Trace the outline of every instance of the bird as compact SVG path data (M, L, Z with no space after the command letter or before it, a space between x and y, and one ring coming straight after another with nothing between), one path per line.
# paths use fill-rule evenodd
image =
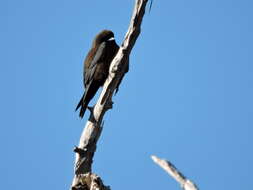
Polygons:
M90 101L95 95L98 90L104 83L109 74L110 64L117 53L119 49L119 47L116 42L114 37L114 33L110 30L103 30L97 34L92 42L92 46L87 55L84 61L83 80L83 84L85 89L84 93L75 110L77 111L80 107L79 118L83 118L84 115ZM116 93L118 90L119 82L116 88Z

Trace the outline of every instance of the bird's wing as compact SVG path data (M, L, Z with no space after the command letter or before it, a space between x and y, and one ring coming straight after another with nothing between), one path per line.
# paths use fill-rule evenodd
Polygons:
M103 42L98 48L94 57L91 62L89 67L87 71L85 71L85 76L84 78L85 82L85 86L91 83L92 79L93 79L95 71L96 71L96 68L99 63L102 63L103 58L104 59L106 47L106 42Z

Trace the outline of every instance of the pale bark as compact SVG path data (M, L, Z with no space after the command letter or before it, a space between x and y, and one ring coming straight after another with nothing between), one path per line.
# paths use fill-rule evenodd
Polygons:
M134 9L130 24L124 40L117 54L113 60L110 67L109 75L104 85L100 96L95 106L90 109L91 113L89 120L86 124L81 136L79 144L75 149L76 154L75 167L75 173L71 188L73 190L106 190L110 189L109 186L104 186L102 180L96 175L92 173L92 163L94 154L96 149L96 145L102 131L102 124L103 117L105 113L108 109L112 108L112 96L118 83L120 79L124 74L128 64L129 56L134 45L140 33L141 29L142 18L143 18L145 11L146 4L148 0L136 0Z
M191 181L184 176L173 164L166 160L163 160L155 156L151 156L152 160L167 172L173 178L177 181L184 190L198 190L198 187Z

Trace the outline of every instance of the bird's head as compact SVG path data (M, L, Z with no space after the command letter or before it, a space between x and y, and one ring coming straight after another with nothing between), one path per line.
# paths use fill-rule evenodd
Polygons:
M102 30L101 32L97 34L93 42L93 47L95 47L100 44L107 41L111 41L115 40L114 37L114 33L112 31L108 30Z

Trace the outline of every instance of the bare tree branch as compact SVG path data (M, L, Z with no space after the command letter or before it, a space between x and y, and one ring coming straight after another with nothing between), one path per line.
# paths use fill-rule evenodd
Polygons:
M100 190L107 190L111 189L107 186L104 186L102 181L99 177L92 173L92 163L94 154L96 149L96 145L102 131L102 126L101 122L105 113L108 109L112 108L112 95L120 80L123 76L128 65L129 56L134 45L140 33L141 29L142 18L143 18L145 11L146 4L149 0L136 0L134 9L130 24L124 40L117 54L113 60L110 67L109 75L104 85L103 89L99 98L94 108L90 108L91 114L89 120L86 124L81 136L78 147L74 148L74 152L76 152L75 169L75 175L72 183L71 190L89 190L93 189Z
M183 175L173 164L168 161L164 160L161 159L153 155L152 157L151 155L152 160L162 168L174 178L181 186L184 190L198 190L198 187L192 182Z

